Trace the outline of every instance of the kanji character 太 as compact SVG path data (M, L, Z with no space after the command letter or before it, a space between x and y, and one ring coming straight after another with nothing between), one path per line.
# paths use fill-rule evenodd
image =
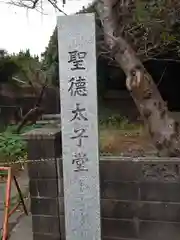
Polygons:
M85 121L89 121L88 120L83 114L83 112L86 112L86 109L84 108L80 108L80 104L78 103L76 103L76 109L74 110L72 110L72 114L74 114L73 118L70 120L73 121L76 119L81 120L81 119Z

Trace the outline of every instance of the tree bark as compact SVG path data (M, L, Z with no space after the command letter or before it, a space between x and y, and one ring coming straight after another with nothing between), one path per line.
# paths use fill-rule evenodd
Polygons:
M117 24L116 16L113 11L114 6L115 7L118 0L103 0L97 4L97 9L103 24L105 36L105 40L113 56L126 75L126 84L136 105L148 128L150 135L155 146L158 150L160 156L180 156L180 126L178 122L177 122L169 116L168 111L166 104L163 100L151 76L146 70L134 51L125 39L120 35L116 35L119 26Z

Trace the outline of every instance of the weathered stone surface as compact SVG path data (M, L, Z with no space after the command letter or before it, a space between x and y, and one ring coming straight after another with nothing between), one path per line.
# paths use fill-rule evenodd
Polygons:
M100 175L102 182L103 180L108 181L138 181L141 175L141 164L140 162L126 161L121 161L117 160L120 158L116 157L113 157L113 160L109 158L101 157L100 162Z
M60 132L60 130L56 128L37 128L35 129L34 129L30 131L23 134L21 135L25 138L23 139L29 140L34 139L32 140L39 139L37 140L48 139L55 139Z
M139 185L136 183L132 182L117 182L113 181L111 182L101 182L101 197L107 199L132 200L138 200L139 198Z
M66 238L76 240L100 240L101 236L100 223L99 165L99 152L98 135L97 112L97 102L96 59L95 21L95 14L81 14L64 17L59 17L57 26L58 30L59 52L60 85L61 107L62 139L62 147L63 165L65 209L66 231Z
M177 203L177 204L173 202L169 203L170 202L140 202L136 205L138 205L137 211L138 213L139 219L145 220L171 222L180 222L180 203Z
M180 184L178 183L163 183L156 181L158 182L144 182L140 183L140 192L141 200L144 201L153 201L172 202L180 202Z
M179 239L180 231L180 224L174 223L156 222L141 222L140 227L140 239L146 240L150 240L154 239L159 240L171 240L169 239L177 240Z
M31 213L34 215L39 215L54 216L58 216L59 214L59 203L57 198L42 198L36 197L38 198L31 198Z
M48 234L44 234L34 233L33 236L33 240L61 240L63 239L59 236L61 235L53 235L49 234L48 236Z
M60 157L61 149L61 144L60 129L37 129L32 131L28 134L26 134L25 138L28 142L28 158L33 161L28 164L29 181L29 185L31 200L32 225L33 239L36 240L46 239L53 240L60 239L60 228L59 205L58 196L62 193L63 189L61 185L62 181L58 181L59 174L62 174L62 167L60 170L60 160L56 157ZM48 161L35 161L42 159L52 159Z
M140 158L136 159L112 157L114 158L101 158L100 165L101 193L101 206L102 240L160 240L179 239L180 231L180 188L179 169L180 161L177 159L171 159L169 160ZM33 164L29 170L30 176L31 207L33 216L33 240L54 240L65 239L64 205L63 192L62 165L62 161L58 159L58 163L54 161L41 164ZM53 148L50 148L51 155L56 156L60 153L59 146L58 137L52 139L53 143L48 143ZM39 148L37 146L36 151L39 151L38 155L31 155L35 158L41 154L42 150L44 155L43 147ZM34 148L36 142L30 146ZM57 172L57 164L60 168ZM47 142L45 141L45 146L47 147Z
M142 175L143 180L148 181L158 181L167 182L180 181L180 164L175 164L168 162L170 163L146 163L142 164Z
M138 216L138 202L132 201L119 201L115 199L102 199L101 202L101 216L105 218L109 218L126 219L133 219L133 218Z
M45 234L41 233L43 234L38 233L34 233L33 236L33 240L62 240L62 237L61 239L60 235ZM32 240L31 238L30 240Z
M51 234L58 235L60 231L59 227L59 217L51 216L46 216L40 215L42 216L37 215L33 215L32 217L32 221L33 229L34 233Z
M116 237L117 238L123 238L128 239L137 238L138 236L138 230L136 226L136 222L126 220L110 219L102 219L102 233L103 237L108 237L112 239Z
M58 184L56 179L48 179L44 180L30 180L29 184L30 192L32 197L49 197L53 198L58 197L58 188L57 184Z
M55 177L57 174L56 160L50 160L52 161L38 162L33 162L28 164L28 172L30 179L55 179Z

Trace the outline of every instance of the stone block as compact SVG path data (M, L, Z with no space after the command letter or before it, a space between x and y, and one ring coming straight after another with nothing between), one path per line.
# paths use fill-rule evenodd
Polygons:
M136 238L138 237L138 233L139 229L135 222L126 220L107 219L106 219L102 219L102 237L108 237L111 239L115 239L122 238L126 239L131 238Z
M56 179L47 179L45 180L31 180L29 181L29 185L30 193L32 197L49 197L53 198L58 197L58 184Z
M56 160L50 160L52 161L37 162L33 162L28 164L28 170L29 178L32 179L55 179L57 175L57 169Z
M34 233L33 236L33 240L62 240L61 236L59 235L44 234L42 233L43 234L38 233Z
M180 222L180 205L179 203L175 204L177 203L157 202L139 202L138 213L139 213L138 215L141 220L161 221L174 222Z
M179 240L180 232L180 224L174 223L156 222L141 222L140 225L140 238L144 240L153 240L151 239L160 240Z
M31 198L31 213L34 215L39 215L54 216L58 216L59 214L59 206L58 199L56 198Z
M60 232L59 217L52 216L34 215L32 217L32 221L33 231L34 233L49 234L59 235Z
M113 157L113 161L112 159L108 160L104 160L106 159L105 157L101 157L100 162L100 177L103 182L103 180L108 181L135 181L139 180L139 179L141 175L141 164L140 162L124 161L120 161L119 162L118 157Z
M133 218L138 216L138 204L137 202L129 201L120 201L113 199L101 199L101 216L105 218L109 218L126 219L133 219Z
M140 192L141 200L144 201L154 201L171 202L180 202L180 184L178 183L170 183L152 182L144 182L140 183Z
M101 180L101 197L107 199L132 200L138 200L139 196L139 187L137 183L129 182L130 183L124 182L102 182Z

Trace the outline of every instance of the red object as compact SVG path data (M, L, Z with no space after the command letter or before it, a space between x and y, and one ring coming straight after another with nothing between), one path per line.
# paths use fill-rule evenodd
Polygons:
M11 184L11 173L12 175L11 168L9 167L0 167L0 171L1 170L5 171L4 170L8 171L8 176L7 181L6 192L5 207L4 219L3 228L3 235L2 240L7 240L8 232L8 213L10 204L10 200Z
M21 203L22 203L24 210L25 214L28 215L28 213L24 202L20 188L16 179L14 175L13 177L12 170L12 168L10 167L0 167L0 171L7 171L8 173L6 189L5 207L4 218L3 227L3 231L2 240L7 240L8 234L8 222L9 218L17 209ZM19 194L20 200L13 208L13 209L9 211L10 207L11 188L12 181L12 179L14 179L15 185Z

